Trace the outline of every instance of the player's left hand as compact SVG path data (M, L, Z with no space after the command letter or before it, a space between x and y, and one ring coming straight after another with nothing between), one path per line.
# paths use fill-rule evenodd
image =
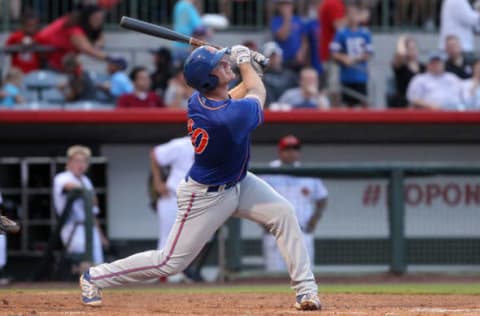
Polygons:
M265 56L260 53L256 51L251 51L251 56L252 62L255 62L259 64L260 66L265 67L267 66L268 60Z

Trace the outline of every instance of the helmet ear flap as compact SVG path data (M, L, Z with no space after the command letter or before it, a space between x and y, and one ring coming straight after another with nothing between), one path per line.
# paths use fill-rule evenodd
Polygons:
M206 92L210 91L214 89L218 86L219 80L217 76L212 74L209 74L205 81L202 85L202 91L200 92Z

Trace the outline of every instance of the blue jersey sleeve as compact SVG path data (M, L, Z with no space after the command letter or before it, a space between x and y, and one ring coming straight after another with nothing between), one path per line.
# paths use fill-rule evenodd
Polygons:
M253 97L248 97L243 99L233 100L232 101L229 107L230 107L230 128L234 136L239 138L243 138L244 136L252 131L263 122L263 111L259 102L259 100Z

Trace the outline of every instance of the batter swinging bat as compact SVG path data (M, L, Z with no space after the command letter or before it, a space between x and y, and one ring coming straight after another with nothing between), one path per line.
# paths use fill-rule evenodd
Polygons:
M193 37L190 37L179 33L165 27L160 26L133 18L125 16L123 16L120 22L120 26L127 29L149 35L165 39L174 41L183 42L193 46L201 46L206 45L214 47L218 49L223 49L220 46L211 44ZM268 59L264 59L261 64L264 68L268 63Z

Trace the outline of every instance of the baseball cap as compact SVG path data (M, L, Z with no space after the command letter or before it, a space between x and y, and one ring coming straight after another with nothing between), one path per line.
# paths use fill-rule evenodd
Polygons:
M284 150L288 148L300 149L301 148L301 144L300 140L296 137L292 135L288 135L283 137L279 140L278 146L279 150Z
M435 60L444 61L446 60L444 53L440 51L432 51L428 56L428 61L430 62Z
M271 41L264 44L263 49L263 55L268 58L271 57L272 54L276 54L282 56L283 56L283 51L281 47L275 42Z
M111 64L116 65L120 70L124 70L126 69L128 65L126 59L120 56L114 55L109 55L107 58L107 62Z
M208 33L208 28L202 25L194 29L192 33L192 36L197 37L206 36Z

